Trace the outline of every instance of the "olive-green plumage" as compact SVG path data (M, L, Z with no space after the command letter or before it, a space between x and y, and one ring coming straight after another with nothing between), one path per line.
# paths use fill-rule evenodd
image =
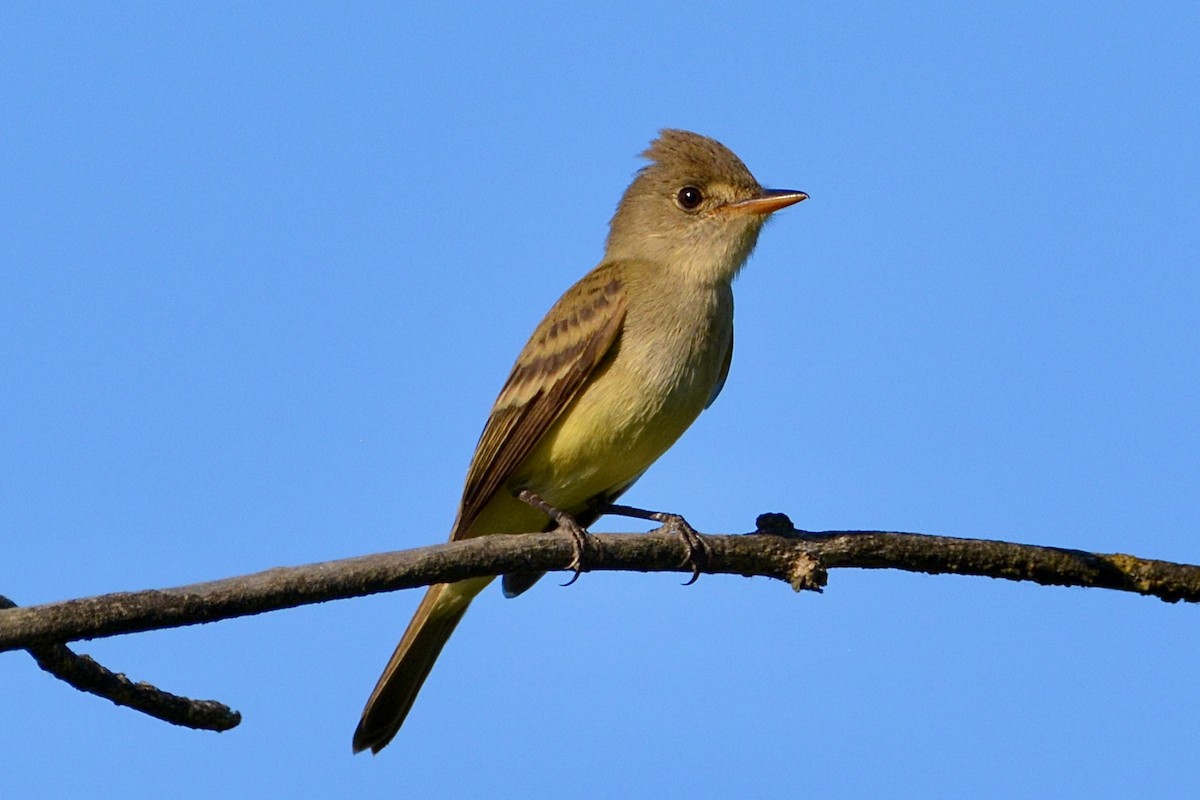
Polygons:
M604 260L560 297L526 343L489 416L469 468L452 540L490 534L545 530L554 526L546 514L514 496L524 489L588 526L600 508L622 494L684 431L720 391L729 368L733 343L733 280L754 247L763 223L771 212L806 198L803 192L763 190L737 156L715 140L680 130L664 130L643 155L652 162L641 170L624 195L611 222ZM492 579L484 578L430 587L369 699L353 740L354 751L383 749L398 731L432 665L474 596ZM538 575L505 575L504 588L510 596L526 589Z

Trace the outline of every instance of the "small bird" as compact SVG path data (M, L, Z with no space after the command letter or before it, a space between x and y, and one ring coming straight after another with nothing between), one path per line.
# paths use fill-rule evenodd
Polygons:
M668 128L642 154L648 161L624 194L611 221L603 260L556 301L523 348L488 418L469 467L451 541L492 534L565 528L576 536L575 575L579 575L582 530L607 510L715 399L725 383L733 352L733 281L753 249L769 214L807 198L803 191L763 189L735 153L710 137ZM483 577L430 587L369 698L353 738L353 750L379 752L395 737L441 650L477 594L493 579ZM503 593L513 597L531 586L541 573L504 575ZM651 519L669 516L641 513Z

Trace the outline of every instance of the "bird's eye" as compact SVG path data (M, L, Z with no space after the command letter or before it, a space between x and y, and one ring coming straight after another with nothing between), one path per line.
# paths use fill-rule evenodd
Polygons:
M703 201L704 197L700 189L694 186L686 186L679 190L676 200L679 206L685 210L695 210Z

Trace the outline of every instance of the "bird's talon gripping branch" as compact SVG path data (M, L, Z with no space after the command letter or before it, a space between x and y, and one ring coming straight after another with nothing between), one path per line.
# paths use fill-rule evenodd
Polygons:
M572 537L573 556L566 569L573 571L573 576L561 586L569 586L576 582L584 568L588 551L592 545L591 537L583 527L570 515L554 507L529 490L523 489L515 494L518 499L545 513L555 521L558 530L568 534Z
M685 546L685 555L679 566L692 568L692 577L683 585L687 586L695 583L708 561L711 554L708 546L700 535L681 515L663 512L653 512L629 506L611 504L602 509L606 513L659 522L664 530L679 537Z
M574 573L571 578L560 586L567 587L575 583L582 573L590 540L589 534L572 519L568 517L570 524L563 524L560 520L559 529L572 535L573 547L573 557L566 568Z
M694 584L698 579L711 554L708 546L700 535L682 516L675 514L658 512L651 515L651 519L660 522L664 530L677 536L682 540L685 548L685 555L679 566L690 567L693 573L691 578L682 585L687 586Z

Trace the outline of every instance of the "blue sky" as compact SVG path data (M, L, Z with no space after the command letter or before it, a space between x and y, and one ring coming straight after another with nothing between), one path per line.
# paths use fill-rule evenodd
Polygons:
M0 10L0 587L20 604L191 582L444 540L479 429L517 351L552 300L599 259L608 217L657 128L686 127L725 141L766 185L807 190L812 198L773 219L737 286L737 351L723 397L627 497L631 503L682 512L702 531L745 532L762 511L785 511L805 529L881 528L1023 541L1200 563L1200 339L1195 318L1200 299L1200 15L1193 4L641 4L636 8L534 4L418 10L365 4L27 4ZM835 572L823 596L760 579L592 574L565 590L548 581L514 602L486 591L450 643L398 739L378 757L350 756L349 739L364 700L419 597L415 592L348 601L202 627L80 644L108 666L188 696L219 698L244 712L243 726L221 735L176 729L55 683L19 653L0 657L0 796L285 796L759 796L780 791L838 797L1159 796L1196 790L1199 612L1132 595L881 572Z

